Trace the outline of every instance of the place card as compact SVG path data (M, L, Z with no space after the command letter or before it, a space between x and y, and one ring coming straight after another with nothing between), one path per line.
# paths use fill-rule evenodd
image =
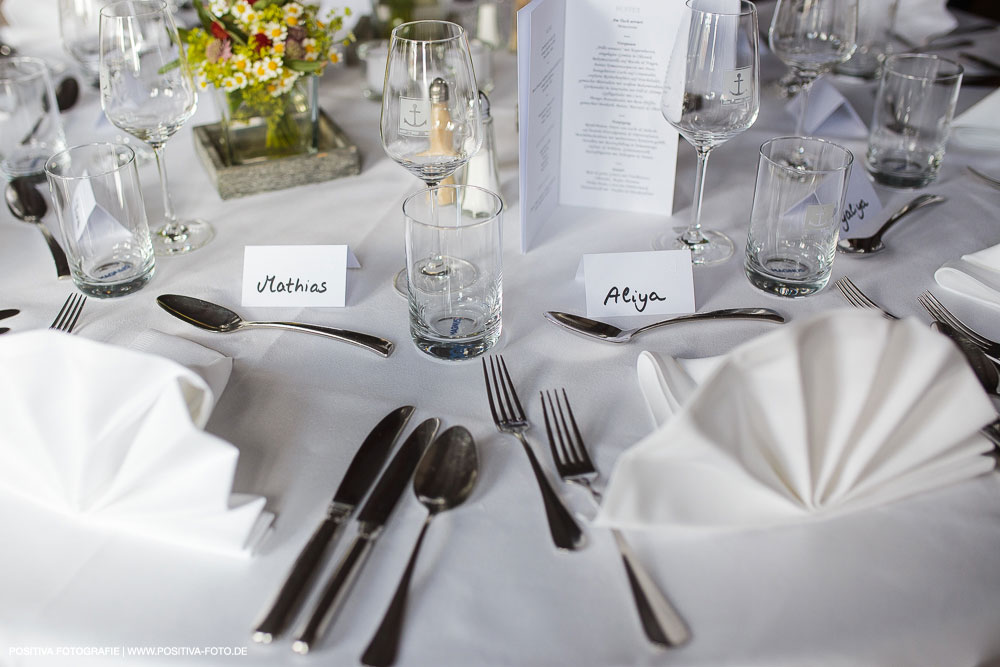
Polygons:
M849 177L841 223L841 234L843 238L867 237L874 233L882 223L881 214L883 206L863 166L859 163L859 159L857 155Z
M676 250L594 254L584 255L581 265L585 282L587 317L685 314L695 312L693 274L690 251L682 249Z
M346 269L361 267L358 261L347 245L284 245L280 246L246 246L244 256L242 306L280 307L344 307L346 303Z
M809 97L803 128L806 136L828 136L848 138L866 138L868 134L867 126L845 97L828 81L821 78L814 83ZM796 96L785 106L786 112L795 117L799 115L802 101Z
M98 203L88 174L85 172L79 180L79 184L74 191L71 202L72 214L71 222L76 241L80 241L86 232L93 238L105 240L112 245L117 242L130 242L132 234L121 224L118 219Z
M612 3L605 0L534 0L517 12L519 164L521 251L526 253L539 230L564 205L659 215L672 211L678 134L663 118L661 107L662 80L684 8L683 3L658 0L630 0Z

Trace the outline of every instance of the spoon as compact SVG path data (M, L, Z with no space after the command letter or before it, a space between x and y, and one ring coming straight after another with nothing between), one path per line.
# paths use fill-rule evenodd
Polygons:
M971 339L944 322L935 321L931 326L952 340L958 347L971 367L980 383L986 392L995 396L1000 396L1000 366L986 355Z
M1000 179L995 178L989 175L970 166L966 166L967 170L976 176L995 187L1000 187Z
M844 253L862 255L873 254L882 251L885 247L882 241L882 235L895 224L905 216L923 207L933 204L946 201L945 197L938 195L925 194L917 197L903 206L890 216L882 226L871 236L862 238L842 239L838 242L837 250Z
M557 311L548 311L544 315L547 320L581 335L613 343L625 343L639 333L671 324L702 320L727 319L749 319L785 323L785 318L770 308L739 308L718 310L677 316L672 318L634 329L621 329L610 324L581 316Z
M247 328L274 328L306 332L331 338L359 346L374 352L383 357L389 357L395 345L388 340L367 334L352 331L295 322L278 322L248 321L243 319L235 312L219 305L193 297L171 294L157 296L157 303L170 314L197 327L214 332L228 333Z
M56 266L58 279L70 277L70 271L66 255L52 235L42 220L48 209L45 199L34 186L29 177L16 177L7 184L5 191L5 198L8 208L14 216L23 221L34 225L41 231L49 248Z
M394 663L397 653L410 581L424 537L432 519L439 513L455 507L466 500L475 486L478 475L478 458L475 443L469 431L461 426L454 426L443 433L432 443L424 454L415 472L413 486L417 498L428 509L428 513L396 591L379 627L361 658L363 663L372 667L385 667Z

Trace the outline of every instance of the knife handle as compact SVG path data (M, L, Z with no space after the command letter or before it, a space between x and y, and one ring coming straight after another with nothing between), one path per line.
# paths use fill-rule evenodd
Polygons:
M297 558L265 617L254 630L252 637L255 642L265 644L269 643L286 629L289 620L319 568L323 556L344 518L343 514L327 516L319 525Z
M626 571L637 609L645 634L651 642L666 647L676 646L685 643L690 637L690 632L676 610L664 596L625 540L620 531L611 529Z
M528 457L540 491L549 526L551 536L556 547L566 550L577 550L585 545L585 537L583 531L553 489L526 439L519 433L513 433L520 441Z
M364 333L316 325L293 322L248 322L242 326L255 326L299 331L324 336L355 345L369 350L383 357L387 357L392 353L394 346L392 342L382 338Z
M325 585L322 594L305 626L299 631L291 647L296 653L307 654L312 646L324 633L345 598L372 546L372 540L359 535L352 544L350 550L346 553Z

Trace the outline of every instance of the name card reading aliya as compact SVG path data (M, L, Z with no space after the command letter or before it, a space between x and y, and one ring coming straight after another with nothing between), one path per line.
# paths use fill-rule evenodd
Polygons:
M243 278L242 305L247 306L282 307L344 307L346 303L346 269L361 267L355 256L346 245L285 245L281 246L245 246Z
M591 254L584 255L582 263L586 289L587 317L641 315L659 315L693 313L695 308L692 265L689 250L669 250L625 253Z

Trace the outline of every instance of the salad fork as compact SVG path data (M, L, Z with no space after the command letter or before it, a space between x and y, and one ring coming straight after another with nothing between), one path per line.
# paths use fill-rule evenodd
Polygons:
M587 489L598 505L603 497L592 485L599 475L589 456L564 389L560 400L559 391L541 393L544 421L549 444L558 473L563 480L575 483ZM689 639L690 633L683 620L656 585L654 581L639 561L619 530L611 528L626 572L643 629L650 642L667 647L680 645Z
M59 312L49 328L67 333L72 333L76 325L87 299L85 295L74 293L67 298Z
M846 276L837 280L835 284L842 294L850 304L856 308L865 309L873 309L881 312L884 317L894 320L901 319L880 306L871 299Z
M974 344L992 357L1000 357L1000 344L976 332L955 316L929 291L925 291L917 297L919 302L934 320L948 325L961 333Z
M496 355L482 361L488 399L493 420L499 431L515 436L521 443L530 463L542 496L552 539L558 548L575 551L584 545L584 533L551 486L533 451L523 434L530 426L515 390L502 355Z

